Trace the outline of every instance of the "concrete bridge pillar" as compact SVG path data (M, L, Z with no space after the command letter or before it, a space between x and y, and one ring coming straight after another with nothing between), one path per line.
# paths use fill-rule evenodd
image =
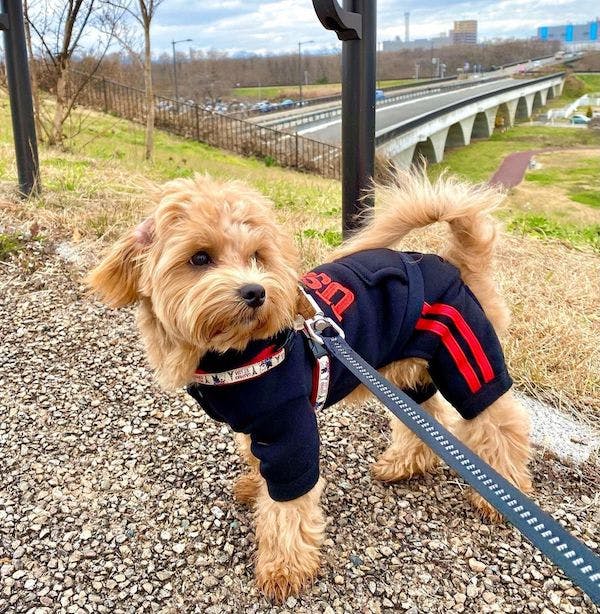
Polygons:
M524 121L528 119L531 115L531 106L527 99L527 96L522 96L518 98L515 116L515 121Z
M515 123L516 110L518 103L518 99L514 99L506 102L506 106L508 114L509 127L513 127Z
M446 143L446 147L452 148L464 146L468 145L471 140L471 135L475 118L475 116L473 115L456 123L451 125L448 132Z
M489 138L493 132L495 123L495 119L498 108L498 106L494 106L484 111L480 111L475 115L472 132L472 138Z
M448 135L448 128L443 128L430 135L427 140L417 143L416 150L414 155L422 155L430 161L436 164L444 159L444 149L446 146L446 139Z
M398 168L406 169L410 167L413 161L416 145L411 145L393 156L393 161Z

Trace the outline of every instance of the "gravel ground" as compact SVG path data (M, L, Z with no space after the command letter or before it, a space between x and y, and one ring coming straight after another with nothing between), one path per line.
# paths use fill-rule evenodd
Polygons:
M385 411L375 405L358 408L333 407L321 414L323 473L328 482L323 502L330 519L322 569L313 587L277 608L260 596L253 584L252 558L255 549L250 510L233 502L230 485L241 469L230 431L207 418L184 393L167 395L155 386L141 351L131 310L110 311L81 295L79 267L58 257L52 248L32 244L15 260L0 265L0 612L386 612L598 612L591 602L510 526L483 524L465 501L463 485L449 469L389 487L372 481L368 468L385 445L387 433ZM598 492L600 469L590 461L576 468L540 451L533 462L537 501L591 547L598 549Z

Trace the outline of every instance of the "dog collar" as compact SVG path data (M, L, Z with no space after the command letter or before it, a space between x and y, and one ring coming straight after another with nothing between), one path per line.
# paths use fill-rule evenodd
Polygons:
M287 354L287 350L291 344L294 338L294 331L290 329L283 342L279 346L274 344L270 345L262 350L250 360L240 366L220 372L207 372L199 368L196 369L194 376L194 382L199 384L213 386L219 386L238 383L256 378L276 367L284 361Z

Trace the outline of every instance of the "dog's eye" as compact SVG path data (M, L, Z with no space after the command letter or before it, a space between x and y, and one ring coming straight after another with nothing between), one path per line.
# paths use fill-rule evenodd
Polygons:
M204 251L199 251L192 256L189 261L191 265L198 266L204 266L210 264L212 260L208 253Z
M253 255L253 259L256 261L260 261L261 260L261 256L260 252L256 251Z

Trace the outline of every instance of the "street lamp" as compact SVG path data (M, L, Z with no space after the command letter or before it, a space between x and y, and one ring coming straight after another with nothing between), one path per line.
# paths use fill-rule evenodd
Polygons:
M299 73L299 91L300 105L302 106L303 101L302 84L303 79L302 64L302 58L301 49L302 45L314 43L313 40L298 42L298 51Z
M182 39L176 41L172 39L173 68L174 76L174 87L175 97L177 108L179 103L178 101L179 97L178 94L177 71L177 67L176 56L175 45L182 42L192 42L192 39Z

